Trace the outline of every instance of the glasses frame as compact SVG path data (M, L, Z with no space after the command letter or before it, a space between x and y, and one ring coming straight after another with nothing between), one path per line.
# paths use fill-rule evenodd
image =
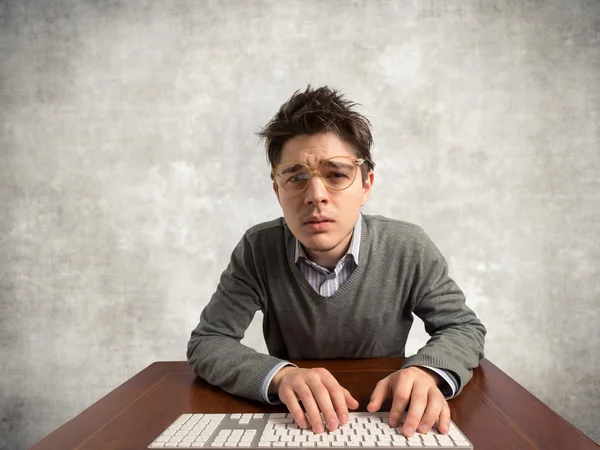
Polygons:
M354 158L350 156L333 156L322 161L317 168L313 170L305 163L297 161L287 161L279 164L272 169L272 176L277 186L290 195L299 195L307 191L311 183L314 174L318 175L325 188L330 191L339 192L347 189L352 186L356 179L356 175L360 170L356 170L354 178L349 185L341 189L335 189L327 185L320 173L320 168L327 162L333 159L343 158L349 160L358 168L367 161L362 158ZM309 175L305 188L297 193L291 193L283 188L277 181L281 176L277 174L277 169L284 164L297 164L306 167Z

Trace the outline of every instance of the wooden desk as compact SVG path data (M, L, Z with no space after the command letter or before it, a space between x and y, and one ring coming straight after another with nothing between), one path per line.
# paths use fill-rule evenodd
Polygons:
M35 445L32 450L60 449L97 450L125 449L129 450L146 449L151 441L182 413L269 412L285 412L285 406L271 406L229 395L195 377L186 362L159 362L151 365L110 393ZM473 379L464 389L460 396L450 401L452 419L466 435L477 450L488 449L596 449L600 447L558 415L487 360L483 360ZM360 360L294 361L301 367L324 367L330 370L342 385L350 390L360 403L359 411L365 411L373 388L378 381L401 366L402 359L370 359ZM381 410L389 410L389 400Z

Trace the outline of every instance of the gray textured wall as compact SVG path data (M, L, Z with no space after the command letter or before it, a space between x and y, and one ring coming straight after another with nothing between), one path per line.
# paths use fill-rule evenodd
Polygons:
M335 86L360 103L374 125L376 184L366 210L423 225L449 260L451 272L488 328L487 357L582 431L600 442L600 252L598 236L600 216L600 2L579 0L427 1L197 1L133 2L0 0L0 448L21 449L37 441L155 360L184 360L187 339L244 229L255 223L281 215L272 191L264 154L254 134L292 93L310 83ZM246 339L250 345L265 349L256 320ZM425 338L420 324L408 348L413 352Z

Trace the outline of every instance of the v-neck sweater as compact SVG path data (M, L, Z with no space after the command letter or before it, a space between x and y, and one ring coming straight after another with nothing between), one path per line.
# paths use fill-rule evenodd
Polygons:
M324 297L315 291L294 262L295 239L283 218L260 224L249 229L233 251L229 265L221 276L216 292L202 312L198 326L193 330L188 346L188 361L198 375L207 381L233 394L260 401L262 383L272 368L289 359L312 359L402 357L414 314L422 319L431 338L417 354L406 358L403 366L424 365L447 370L456 377L460 391L471 377L471 371L483 356L485 328L466 303L464 295L448 274L447 263L435 245L420 227L406 222L362 214L362 231L358 266L332 297ZM240 343L257 310L263 312L263 332L269 355L262 354Z

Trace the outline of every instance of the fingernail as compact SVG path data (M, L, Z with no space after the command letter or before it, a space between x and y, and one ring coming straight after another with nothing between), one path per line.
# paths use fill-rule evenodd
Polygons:
M332 419L327 422L327 428L330 430L334 430L336 429L338 425L337 421L336 421Z
M411 437L414 433L414 431L412 427L408 426L407 425L404 429L405 435L409 437Z
M348 421L348 415L346 414L342 414L342 417L341 415L340 420L342 424L346 424Z

